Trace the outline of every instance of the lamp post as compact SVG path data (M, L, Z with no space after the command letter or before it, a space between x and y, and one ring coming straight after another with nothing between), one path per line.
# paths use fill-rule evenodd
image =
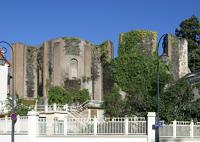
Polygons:
M11 142L14 142L14 138L15 126L16 117L15 119L16 116L15 111L15 98L14 83L14 49L8 42L4 41L0 41L0 44L4 44L8 46L11 50L10 49L12 56L12 69L11 74L12 72L11 76L8 76L12 78L12 111L11 118L12 122L11 131L12 129L11 134ZM5 53L7 52L7 48L5 47L0 47L1 50ZM3 60L7 62L8 62L4 56L3 59Z
M159 65L159 46L162 39L163 38L166 36L167 36L167 34L163 34L160 38L157 44L156 52L157 56L157 107L156 122L156 126L155 124L156 132L156 142L159 142L159 127L161 126L160 123L159 113L160 107L160 80Z

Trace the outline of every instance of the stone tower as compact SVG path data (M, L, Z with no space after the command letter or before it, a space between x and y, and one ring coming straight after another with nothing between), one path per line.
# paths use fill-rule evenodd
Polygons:
M113 59L113 47L111 42L106 42L105 46L98 45L94 45L87 41L76 38L69 38L65 37L55 39L45 42L39 47L30 46L20 43L16 43L12 45L15 49L14 57L15 65L15 89L18 95L26 99L30 99L35 98L39 96L47 98L48 94L48 89L52 86L61 86L67 89L73 89L77 90L82 89L88 89L91 99L97 100L101 100L103 96L103 74L102 76L103 69L101 63L101 56L106 50L109 59ZM104 50L101 50L104 46Z
M188 65L188 45L187 40L182 38L178 38L170 34L169 34L165 37L164 42L164 54L168 56L169 66L169 68L174 80L175 81L189 73L190 73L190 71Z
M123 55L123 52L128 52L125 50L130 50L128 49L123 49L127 47L126 46L122 48L121 49L120 45L126 45L126 40L127 41L130 41L128 42L127 43L131 44L131 48L137 48L142 50L147 56L151 56L154 51L155 53L156 49L157 37L157 33L152 31L144 30L134 30L129 32L121 33L119 35L119 47L118 54L120 57L122 53Z

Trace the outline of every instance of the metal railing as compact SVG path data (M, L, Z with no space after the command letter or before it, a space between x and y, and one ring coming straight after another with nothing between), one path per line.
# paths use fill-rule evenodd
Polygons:
M102 120L98 120L97 118L81 118L77 119L71 118L64 118L62 119L54 118L54 120L46 118L39 118L38 123L37 134L40 135L45 135L49 136L56 135L146 135L147 133L147 123L145 119L139 120L134 119L125 117L126 118L106 118Z
M176 121L176 120L170 123L171 124L166 124L164 123L163 127L160 128L160 137L174 137L172 138L182 137L187 138L200 137L200 122L193 123L195 122L191 121Z

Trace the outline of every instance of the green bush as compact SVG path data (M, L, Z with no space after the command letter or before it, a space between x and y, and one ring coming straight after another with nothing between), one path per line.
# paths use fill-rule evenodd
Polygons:
M119 92L119 88L116 86L114 86L111 91L112 92L104 96L104 100L103 105L102 105L105 111L105 115L111 117L116 117L123 116L124 102Z
M51 88L50 88L48 92L48 103L51 104L55 103L58 104L68 104L77 103L81 103L85 102L85 101L90 99L89 93L87 89L85 89L77 91L70 91L66 90L63 88L59 86L55 86Z
M53 86L55 87L51 87L48 92L48 104L54 104L52 103L61 104L71 104L72 102L72 98L69 93L70 92L68 92L63 88L59 86Z
M88 100L90 100L90 98L89 93L87 89L84 89L80 90L76 92L73 93L73 102L76 103L83 103Z

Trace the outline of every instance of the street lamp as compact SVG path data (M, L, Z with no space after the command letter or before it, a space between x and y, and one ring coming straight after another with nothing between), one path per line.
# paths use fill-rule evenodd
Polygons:
M167 34L163 34L160 38L157 44L156 52L157 56L157 108L156 123L155 127L156 129L156 142L159 142L159 127L161 127L160 122L159 114L160 106L160 80L159 65L159 57L160 59L159 54L159 46L162 39L163 38L167 36Z
M13 74L11 74L12 80L12 112L11 116L12 124L11 131L12 129L11 134L11 142L14 142L14 138L15 126L16 119L15 108L15 98L14 83L14 49L8 42L4 41L0 41L0 44L4 44L8 46L11 50L12 58L12 69L11 73ZM7 48L5 47L0 47L0 50L4 53L8 52L7 51ZM2 56L4 61L8 62L6 58L3 56Z

